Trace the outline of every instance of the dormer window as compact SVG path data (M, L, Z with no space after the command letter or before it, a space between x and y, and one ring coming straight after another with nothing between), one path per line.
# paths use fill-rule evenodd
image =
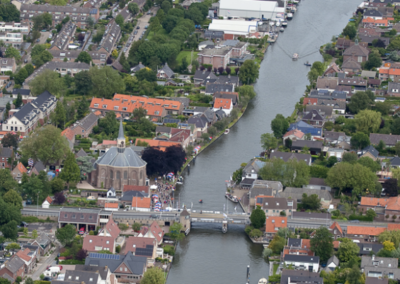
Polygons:
M107 105L102 105L102 108L107 108Z
M114 110L118 110L119 108L119 106L114 106Z
M98 107L100 105L98 104L94 104L94 107Z

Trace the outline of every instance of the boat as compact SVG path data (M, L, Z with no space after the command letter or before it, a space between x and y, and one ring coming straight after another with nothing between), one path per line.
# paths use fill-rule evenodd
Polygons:
M177 180L176 184L183 184L183 178L181 175Z
M293 18L293 14L292 13L288 13L287 15L287 19L290 20ZM293 11L293 7L292 10L290 11Z
M237 203L239 202L238 198L236 196L232 196L230 193L226 193L225 196L226 198L232 202Z
M284 32L285 29L282 27L280 28L280 32Z
M268 282L266 278L261 278L258 282L258 284L267 284Z
M224 132L224 134L229 134L230 130L228 129L227 128Z
M283 27L287 27L287 23L288 25L287 21L283 21L282 24Z
M303 64L306 66L311 66L311 65L308 61Z
M203 203L203 202L202 198L200 201L199 199L199 203Z
M282 25L281 24L279 20L278 20L275 25L278 27Z
M228 222L224 220L222 223L222 232L225 233L227 232L228 228Z
M296 53L294 53L292 57L292 58L295 62L299 57L300 56Z
M273 35L272 36L268 36L267 42L270 43L275 43L276 41L276 37L278 36Z

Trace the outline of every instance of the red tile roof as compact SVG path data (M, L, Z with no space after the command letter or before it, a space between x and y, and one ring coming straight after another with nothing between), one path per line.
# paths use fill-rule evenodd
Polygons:
M117 141L111 140L103 140L102 145L117 145Z
M303 103L303 105L317 105L318 101L318 98L304 98Z
M131 237L127 238L125 244L123 253L125 254L128 252L132 252L136 256L143 256L139 254L136 251L137 248L141 248L146 249L146 246L153 246L153 248L157 245L156 240L155 238L139 237L129 236ZM151 256L147 256L145 257L152 258L152 256Z
M26 249L22 251L23 250L18 251L16 254L18 257L26 261L27 262L29 262L31 260L31 256L30 256L27 254L31 251L29 250L31 249L27 248Z
M279 228L286 228L287 226L287 217L267 217L266 220L266 233L275 233L277 232Z
M336 229L341 233L339 234L343 234L343 230L342 229L338 223L338 222L335 221L329 228L333 230Z
M161 229L156 221L154 221L151 225L149 229L155 238L156 238L158 244L159 243L162 241L164 234L163 230Z
M65 129L65 130L61 132L61 135L66 137L69 141L72 141L75 136L75 133L69 128Z
M143 208L150 208L151 206L151 198L147 197L133 197L132 200L132 207Z
M144 142L146 142L149 146L150 147L156 147L160 149L161 151L165 151L167 147L181 145L181 144L177 142L173 142L158 140L147 139L143 139L139 138L141 139L136 139L135 145L137 145L139 141Z
M362 197L361 200L360 205L369 206L381 206L386 208L386 210L399 210L400 212L400 197L398 196L399 197L380 198Z
M355 226L347 226L347 234L350 235L363 235L378 236L378 235L386 230L386 228L378 227L373 227Z
M142 186L128 185L124 185L123 190L123 192L132 191L136 191L145 192L148 196L149 192L149 186Z
M54 201L52 199L49 195L47 198L46 196L46 201L50 204Z
M214 102L214 108L223 109L230 109L232 104L232 100L230 99L220 98L216 98Z
M105 250L107 248L110 252L114 252L114 242L115 242L113 237L97 236L88 235L84 237L82 249L86 250L89 252L94 252L96 251L95 247L99 247L102 249L100 250Z
M105 203L105 208L119 208L119 207L118 203Z
M21 174L23 173L27 173L27 170L24 165L20 162L19 162L17 166L17 167Z
M287 137L291 135L293 135L298 138L301 139L304 135L305 134L301 131L296 129L292 129L294 130L291 130L287 132L283 135L283 137Z
M120 230L118 226L113 220L114 219L110 218L106 225L104 227L99 233L99 235L103 235L107 236L109 235L115 239L119 236L120 232ZM113 203L116 204L118 203Z
M390 223L389 222L387 230L391 231L394 230L400 230L400 224L396 224Z
M333 241L333 244L334 248L339 248L340 244L340 242L338 241Z

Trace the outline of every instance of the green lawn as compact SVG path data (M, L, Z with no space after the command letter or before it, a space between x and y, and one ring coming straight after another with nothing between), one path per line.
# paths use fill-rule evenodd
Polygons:
M275 275L279 266L279 263L275 263L274 261L273 266L273 275Z
M189 65L191 62L191 51L181 51L178 55L176 60L179 65L181 64L183 58L186 57L186 59ZM198 52L193 52L193 60L197 59L198 56Z

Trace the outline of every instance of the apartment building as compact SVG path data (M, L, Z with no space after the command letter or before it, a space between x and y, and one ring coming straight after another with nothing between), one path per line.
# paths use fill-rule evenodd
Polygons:
M29 34L30 30L30 28L28 24L24 23L6 22L0 22L0 32L19 32L26 35Z
M23 22L31 22L32 18L37 15L44 13L48 13L52 15L53 19L53 25L60 23L64 18L68 16L77 26L84 29L90 16L96 22L99 18L99 9L95 8L90 8L67 6L39 5L29 4L22 4L20 10L20 17Z
M11 32L0 32L0 40L4 42L7 46L11 46L18 49L20 48L23 42L23 34L18 32L19 33Z
M14 58L1 58L0 61L0 72L4 73L5 72L10 71L14 73L16 70L16 66L17 66Z
M81 52L82 51L76 50L49 50L53 57L52 61L57 62L64 62L65 58L67 62L75 62L75 58L76 60ZM92 51L87 51L90 56L91 56L92 60L93 63L98 66L102 66L106 64L107 56L108 58L108 53L106 52Z
M227 46L226 47L214 48L209 49L207 48L204 49L198 53L198 61L201 65L205 64L209 64L213 66L213 68L217 68L221 67L226 68L226 67L229 62L232 52L232 48Z

